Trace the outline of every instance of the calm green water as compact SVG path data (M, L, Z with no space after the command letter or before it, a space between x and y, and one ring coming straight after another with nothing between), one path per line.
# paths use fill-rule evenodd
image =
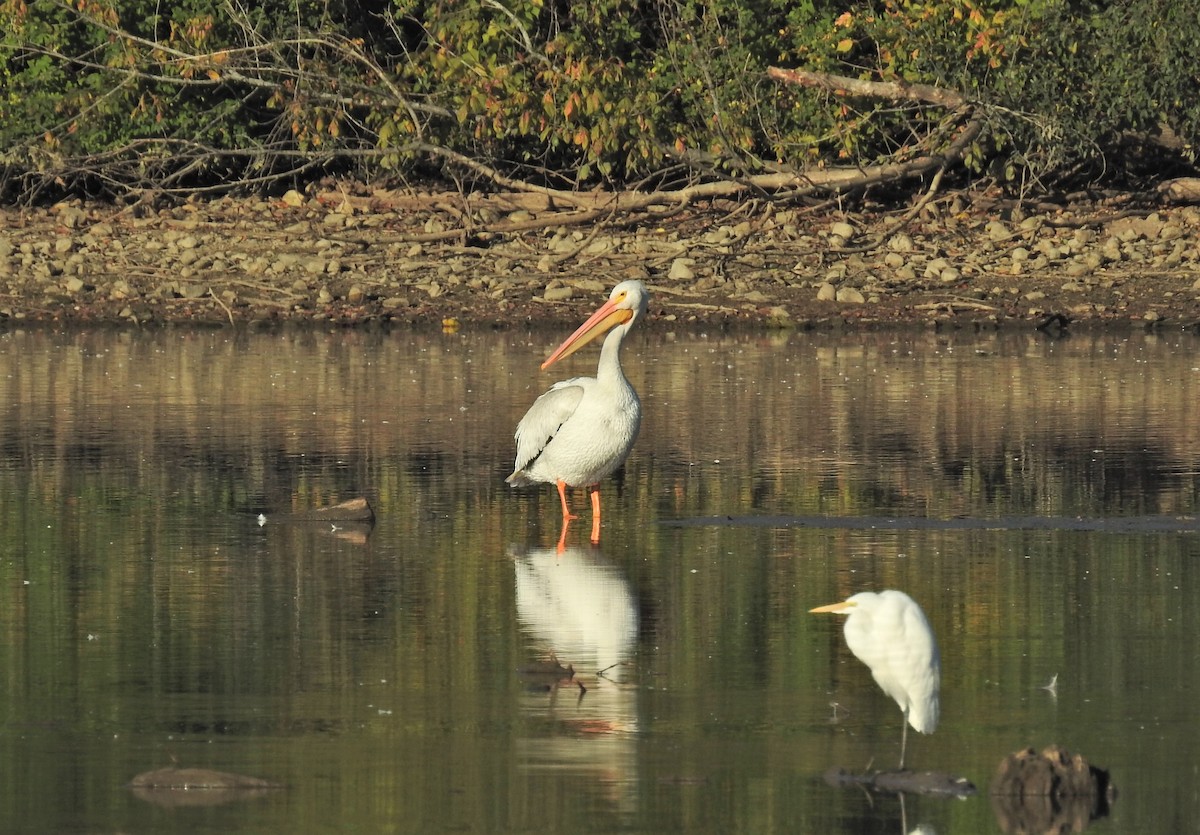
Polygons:
M1200 341L1192 336L850 334L717 335L654 326L631 339L624 362L647 414L622 482L605 484L602 544L590 546L586 511L556 555L560 516L554 490L510 491L512 428L536 395L556 378L593 371L597 352L585 351L548 375L536 367L565 333L155 332L0 332L0 832L895 832L980 833L1000 831L986 789L999 760L1017 748L1058 743L1110 770L1121 795L1094 832L1191 832L1200 811L1195 695L1200 689L1200 417ZM825 770L894 766L902 717L845 647L838 619L806 612L859 590L903 589L923 605L942 647L942 723L933 736L909 736L909 766L966 776L984 791L966 800L878 797L825 785ZM133 775L175 763L267 778L287 788L242 797L142 796L125 787ZM379 515L372 531L285 522L286 513L366 495ZM551 657L576 669L573 682L518 673Z

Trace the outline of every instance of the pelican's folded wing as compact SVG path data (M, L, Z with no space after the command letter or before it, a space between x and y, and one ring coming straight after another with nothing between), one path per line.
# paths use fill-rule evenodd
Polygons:
M540 454L578 407L584 393L583 379L575 378L556 383L536 400L518 424L515 434L517 449L514 471L505 481L514 486L524 486L530 483L523 472Z

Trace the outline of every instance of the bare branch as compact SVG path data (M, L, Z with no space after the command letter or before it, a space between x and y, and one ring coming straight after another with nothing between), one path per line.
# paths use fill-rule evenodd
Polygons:
M833 74L804 70L769 67L766 72L769 77L790 84L823 89L838 95L850 95L899 101L917 101L955 109L968 105L967 99L956 91L931 85L863 80Z

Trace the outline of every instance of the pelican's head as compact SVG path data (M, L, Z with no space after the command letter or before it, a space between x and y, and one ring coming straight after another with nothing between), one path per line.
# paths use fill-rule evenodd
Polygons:
M555 362L572 354L601 335L618 326L622 327L624 332L628 332L632 325L646 313L648 308L648 291L640 280L627 280L616 285L610 294L609 298L594 314L557 348L541 366L543 370Z

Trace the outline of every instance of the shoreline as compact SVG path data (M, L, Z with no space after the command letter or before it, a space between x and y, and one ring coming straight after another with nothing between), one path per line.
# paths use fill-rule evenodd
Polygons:
M555 226L555 215L462 208L463 195L432 192L399 200L353 199L341 192L305 196L293 191L279 198L227 198L164 207L71 201L47 207L0 209L0 327L22 324L81 325L275 325L515 327L574 321L622 279L641 278L652 290L651 320L729 328L879 329L893 327L1063 329L1200 328L1200 207L1162 206L1133 210L1096 204L1029 213L982 209L989 202L952 195L901 225L899 212L849 215L767 207L750 216L746 207L704 207L640 225Z

